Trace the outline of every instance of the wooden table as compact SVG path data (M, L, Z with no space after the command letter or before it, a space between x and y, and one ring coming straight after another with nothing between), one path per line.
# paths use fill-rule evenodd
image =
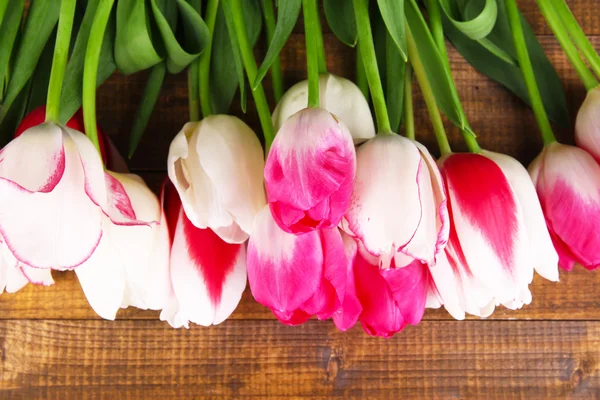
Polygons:
M561 273L559 284L548 282L536 276L532 285L533 303L516 312L500 308L487 320L454 321L444 310L427 310L423 322L388 340L368 337L359 326L346 333L337 332L331 322L311 321L297 328L278 324L269 311L254 302L248 289L231 319L218 326L175 330L158 320L158 313L129 309L121 311L116 322L100 320L89 307L73 273L55 273L56 285L47 289L30 285L16 294L0 295L0 399L99 399L289 397L391 398L396 399L453 398L493 399L520 398L533 399L556 398L600 399L600 271L590 273L579 267L571 273ZM532 112L507 91L477 73L453 50L449 51L454 74L465 109L483 147L508 153L528 164L542 147ZM146 134L130 166L156 189L164 174L169 142L187 120L187 89L184 75L168 77ZM102 124L121 150L127 150L127 136L145 81L145 74L128 77L115 75L100 89L98 113ZM573 117L586 92L538 12L533 0L519 2L563 80ZM282 54L286 86L305 78L304 38L298 26ZM330 71L352 78L355 53L326 32L325 40ZM569 4L598 49L600 44L600 14L597 0L571 0ZM417 94L416 101L417 137L436 151L424 104ZM465 149L456 130L448 125L453 148ZM251 103L245 119L258 129L256 113ZM572 142L571 131L556 131L562 140Z

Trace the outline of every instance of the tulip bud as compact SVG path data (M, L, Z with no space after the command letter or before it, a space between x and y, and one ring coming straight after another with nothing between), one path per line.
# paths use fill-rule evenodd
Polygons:
M585 99L578 112L575 127L575 140L578 146L591 154L596 160L600 162L600 86L589 91Z
M358 87L350 80L330 74L321 74L319 80L319 93L320 107L332 113L346 125L356 145L375 136L375 128L372 115L367 101ZM286 120L307 106L308 98L308 81L304 80L294 85L284 94L273 113L273 123L275 131L279 130Z
M275 221L286 232L300 234L323 228L331 229L338 225L348 206L353 187L356 164L355 151L350 134L344 124L326 110L319 108L305 108L285 121L275 138L266 162L264 173L268 201Z
M600 266L600 236L597 232L600 221L600 167L590 154L577 147L560 144L556 142L546 146L540 154L529 166L529 172L535 185L550 233L559 257L559 265L566 270L571 270L576 262L591 270Z
M168 174L179 194L187 217L197 227L203 229L210 228L224 240L230 243L241 243L248 239L252 227L254 216L266 204L263 182L264 158L261 144L252 130L238 118L226 115L212 115L200 121L186 124L171 143L168 159Z

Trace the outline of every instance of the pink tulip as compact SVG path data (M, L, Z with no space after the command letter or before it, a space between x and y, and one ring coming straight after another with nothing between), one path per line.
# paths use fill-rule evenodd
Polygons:
M578 146L588 152L600 163L600 88L598 87L589 91L585 99L578 112L575 127L575 140Z
M532 301L528 286L533 277L533 265L540 271L552 271L552 254L542 255L543 260L534 260L533 255L540 256L540 250L548 250L548 245L543 236L543 228L539 223L539 211L535 206L536 201L523 179L523 174L514 166L513 161L495 153L485 152L485 156L478 154L453 154L439 161L448 192L448 208L451 220L449 239L446 252L430 270L445 308L457 319L463 319L466 312L483 317L492 313L497 304L503 304L508 307L517 308ZM525 218L524 211L534 214ZM553 272L546 272L549 277Z
M166 307L171 287L168 264L169 250L168 229L157 198L137 175L106 172L107 192L110 206L102 222L103 234L99 244L91 257L75 269L77 276L90 305L104 319L114 319L119 308L134 306L141 309L150 309L157 310Z
M177 189L187 216L195 226L202 229L210 228L224 240L230 243L243 243L251 232L254 216L266 204L263 182L264 161L263 150L259 141L254 133L246 124L236 117L225 115L212 115L200 121L186 124L170 145L168 160L169 177Z
M583 150L576 147L555 143L546 146L540 154L529 166L529 171L538 193L549 231L560 259L559 264L564 270L571 270L576 262L590 270L597 268L600 264L600 236L597 232L600 225L600 167L590 154Z
M264 174L268 201L274 218L281 229L289 233L301 234L319 229L332 229L338 225L348 206L353 187L356 164L356 157L351 135L343 123L326 110L318 108L306 108L293 115L282 126L275 138L266 162Z
M342 303L350 305L351 299L346 297L346 286L349 264L342 238L338 228L315 230L302 235L296 235L285 232L275 223L269 210L266 206L256 217L253 233L249 240L247 261L248 265L248 277L253 296L261 304L271 309L279 320L289 325L296 325L304 322L313 315L323 320L331 317L340 310ZM351 315L336 318L342 329L347 329L356 317ZM347 314L355 313L357 309L347 306Z
M396 266L401 267L411 264L414 259L433 265L437 254L443 250L448 237L448 217L445 190L436 164L425 147L414 141L397 135L379 135L361 146L357 151L357 170L355 186L343 226L350 233L360 239L369 253L382 259L382 264L388 264L391 257L397 257Z
M351 134L355 145L375 137L375 127L369 105L363 94L356 84L349 80L332 74L321 74L319 78L319 93L320 107L334 115L343 122ZM306 107L308 100L308 79L295 84L284 94L273 113L273 123L275 131L279 130L286 120Z
M173 284L170 303L161 314L161 320L166 320L174 327L189 326L189 321L204 326L219 324L229 317L237 306L246 286L246 252L244 244L231 244L224 241L210 229L200 229L193 225L184 212L177 192L170 182L166 182L163 188L164 209L167 216L171 241L170 276Z

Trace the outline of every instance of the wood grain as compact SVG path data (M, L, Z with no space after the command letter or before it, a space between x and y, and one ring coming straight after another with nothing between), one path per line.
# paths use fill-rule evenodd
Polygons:
M315 322L291 329L272 321L231 321L209 329L172 330L157 322L143 321L123 321L112 323L92 321L1 321L0 325L1 349L0 370L0 394L2 398L23 399L221 398L264 397L356 398L393 399L455 398L598 399L600 383L600 322L435 322L425 322L390 340L380 340L368 337L358 328L345 333L337 332L330 324Z

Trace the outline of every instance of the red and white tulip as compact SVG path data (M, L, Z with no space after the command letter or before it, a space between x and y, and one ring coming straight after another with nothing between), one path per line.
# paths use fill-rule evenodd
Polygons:
M281 229L289 233L300 234L319 229L333 229L339 224L348 206L353 187L356 165L356 155L351 135L345 125L329 112L320 108L305 108L286 120L276 135L266 161L264 176L268 202L275 220Z
M209 228L201 229L192 224L183 209L177 192L170 182L163 184L163 207L168 220L171 245L170 266L170 279L172 283L171 297L168 306L161 312L161 320L166 320L174 327L189 326L189 321L204 326L215 325L227 319L237 306L246 286L246 249L244 244L234 244L225 242Z
M577 146L585 150L589 153L600 163L600 88L598 87L589 91L577 114L575 129L575 139Z
M375 137L375 128L369 104L356 84L349 80L332 74L321 74L319 78L319 93L320 107L330 112L345 124L352 136L354 143L358 144ZM279 130L286 120L306 107L308 100L308 79L294 85L284 94L273 113L273 123L275 131Z
M227 115L212 115L198 122L187 123L174 139L170 147L168 159L168 173L180 196L186 215L195 226L202 229L210 228L224 240L231 243L243 243L251 232L254 216L265 205L265 196L263 182L264 160L261 144L252 130L238 118Z

